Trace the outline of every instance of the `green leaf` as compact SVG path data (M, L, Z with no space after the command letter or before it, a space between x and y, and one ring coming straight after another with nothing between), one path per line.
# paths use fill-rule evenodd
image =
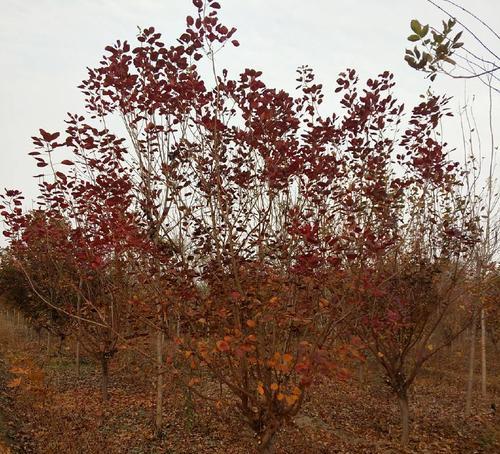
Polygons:
M408 56L405 56L405 60L411 67L416 68L416 63L414 58L410 56L406 55Z
M425 67L427 63L428 62L424 59L423 59L419 61L416 66L416 69L421 69L425 68Z
M463 32L461 31L454 37L453 41L455 42L459 42L458 41L460 38Z
M424 38L427 34L429 30L429 25L425 25L422 29L420 34L419 32L419 36L422 38Z
M419 21L415 19L413 19L410 24L412 30L415 34L420 35L422 31L422 27Z
M435 44L439 44L438 45L442 43L444 39L444 36L440 34L435 34L434 36Z
M407 39L412 42L415 42L420 40L420 36L415 34L408 36L408 38Z

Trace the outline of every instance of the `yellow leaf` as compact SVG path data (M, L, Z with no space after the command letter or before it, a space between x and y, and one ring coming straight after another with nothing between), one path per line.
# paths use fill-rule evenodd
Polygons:
M298 400L298 396L293 394L291 395L287 395L286 398L287 403L291 406L292 405Z
M382 352L378 352L377 355L377 356L381 358L385 356L384 355Z
M433 345L432 344L428 344L427 347L428 350L431 351L433 350Z
M6 386L9 388L14 388L18 387L21 383L21 377L17 377L8 382Z
M285 397L285 395L281 393L278 393L276 397L278 398L276 399L280 401L283 400Z

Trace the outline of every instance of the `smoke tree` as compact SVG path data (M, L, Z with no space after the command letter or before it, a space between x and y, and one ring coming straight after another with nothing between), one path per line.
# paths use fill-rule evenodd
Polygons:
M355 347L339 337L341 325L360 335L367 346L400 363L383 364L397 391L409 357L417 358L404 389L405 394L421 364L429 357L425 348L453 299L459 260L472 240L468 215L462 208L453 207L457 168L434 135L447 100L433 95L415 107L406 125L403 105L393 96L394 77L387 71L361 84L354 68L339 74L335 91L340 99L339 113L322 114L324 94L310 67L300 67L297 73L297 90L292 94L266 85L260 71L245 68L237 77L217 68L215 54L227 44L238 46L233 29L219 22L219 2L194 0L195 14L186 18L187 28L170 48L153 27L140 30L136 47L123 40L105 48L107 52L81 85L89 118L69 114L65 135L43 131L34 140L38 165L52 170L53 181L41 183L42 208L49 218L68 220L63 240L51 246L54 263L70 263L75 272L68 286L81 304L67 311L79 322L103 368L103 395L106 395L107 363L123 336L122 315L127 313L134 326L146 321L156 332L157 430L161 429L163 373L184 366L178 377L198 395L230 410L255 432L260 452L271 452L279 429L296 415L321 374L334 380L345 375L345 355L360 356ZM28 242L24 215L15 199L6 217L12 242ZM412 356L398 353L399 345L386 344L383 353L375 344L389 336L411 345ZM128 137L118 137L107 128L116 119L121 120ZM73 158L61 161L70 171L61 172L53 156L69 152ZM175 346L165 359L163 340L165 334ZM205 381L220 384L217 396ZM451 277L442 281L436 275L449 272ZM462 212L459 225L452 218Z

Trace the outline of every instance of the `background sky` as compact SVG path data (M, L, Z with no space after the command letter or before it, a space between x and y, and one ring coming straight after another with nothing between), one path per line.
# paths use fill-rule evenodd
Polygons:
M40 172L27 154L32 148L30 137L41 128L51 131L63 130L66 112L83 112L83 102L77 86L86 75L86 67L97 65L105 46L120 38L134 42L138 27L153 26L162 33L164 42L169 46L185 27L185 17L195 12L190 0L0 0L0 188L18 188L24 191L28 200L36 196L36 180L31 177ZM419 101L419 94L425 92L430 82L421 74L408 67L403 60L410 19L417 18L424 23L439 25L444 15L424 0L222 0L221 18L227 26L236 26L240 48L225 48L218 56L218 68L227 67L234 75L247 67L262 70L267 85L292 90L295 85L295 69L304 63L315 69L318 81L324 84L327 98L335 99L333 91L338 73L348 67L357 68L363 80L387 70L394 72L397 84L395 92L409 107ZM488 141L487 112L488 108L487 91L481 84L439 77L432 89L438 93L447 93L454 96L452 107L456 110L467 96L469 103L474 99L475 110L484 144ZM462 0L462 4L485 20L496 30L500 30L500 3L496 0ZM461 148L461 135L457 119L449 121L445 131L447 142ZM496 95L494 110L496 123L500 118L500 95ZM469 25L477 27L472 19ZM498 42L489 41L498 48Z

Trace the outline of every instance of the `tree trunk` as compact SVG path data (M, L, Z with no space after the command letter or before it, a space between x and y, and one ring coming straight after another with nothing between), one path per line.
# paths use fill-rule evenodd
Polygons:
M75 361L76 371L76 375L79 379L80 375L80 342L77 338L76 344Z
M81 293L78 293L77 300L77 317L78 315L77 323L76 350L75 354L75 358L76 374L79 379L80 377L80 347L81 325L80 317L81 307ZM80 292L82 285L82 281L80 278L79 287Z
M155 429L157 434L161 432L162 425L163 409L163 332L158 329L156 339L156 352L157 374L157 387L156 404L155 425Z
M275 442L275 436L279 429L280 425L277 421L271 421L266 429L265 429L260 438L259 453L262 454L275 454L274 440Z
M486 349L486 317L484 307L481 310L481 392L484 399L487 393L487 388L486 384L487 378Z
M58 354L59 357L60 355L61 357L63 348L64 342L64 336L61 335L59 339Z
M101 361L101 368L102 372L101 381L101 389L103 403L108 401L108 384L109 378L108 359L105 354L102 354Z
M403 446L407 446L409 441L409 406L407 394L405 393L398 396L400 409L401 425L402 432L401 437L401 443Z
M366 367L366 363L364 362L360 362L358 368L358 379L361 386L364 387L365 383Z
M467 386L466 396L465 411L465 415L466 417L470 416L471 411L472 399L472 395L474 379L475 352L476 329L477 319L477 313L475 308L474 310L472 322L470 333L470 345L469 366Z
M50 356L51 346L51 335L50 331L47 331L47 355Z

